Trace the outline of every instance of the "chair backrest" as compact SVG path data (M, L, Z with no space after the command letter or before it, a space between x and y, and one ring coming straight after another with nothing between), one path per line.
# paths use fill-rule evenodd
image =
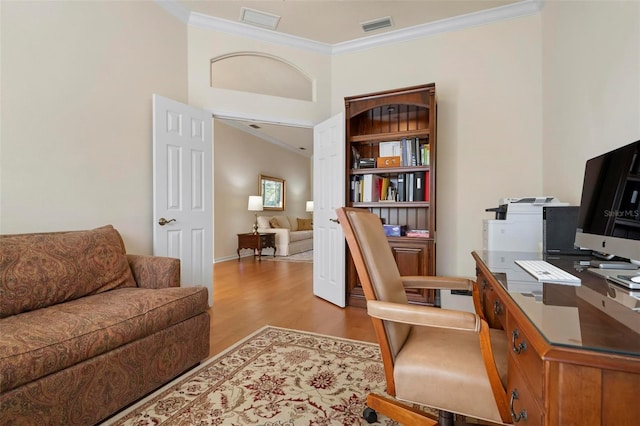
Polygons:
M336 211L353 259L365 296L367 300L377 300L398 303L408 303L407 298L399 271L379 217L368 210L342 207ZM386 321L384 322L385 337L393 359L403 345L411 329L410 325ZM382 350L384 350L381 336L377 336Z

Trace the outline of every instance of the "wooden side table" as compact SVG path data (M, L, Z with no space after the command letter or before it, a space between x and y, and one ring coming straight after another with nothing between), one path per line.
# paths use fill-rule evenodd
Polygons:
M261 261L262 249L272 247L274 250L273 256L276 257L275 233L264 233L260 234L247 233L237 234L238 238L238 249L237 247L238 260L240 260L240 249L254 249L254 257L257 250L258 258Z

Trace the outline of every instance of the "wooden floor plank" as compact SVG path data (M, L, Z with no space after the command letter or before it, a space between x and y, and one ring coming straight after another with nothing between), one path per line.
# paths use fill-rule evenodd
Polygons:
M374 330L365 309L350 307L342 309L313 295L312 286L313 265L309 263L268 261L259 261L251 257L244 257L239 260L231 260L214 264L214 301L210 311L211 318L210 355L214 355L263 326L268 325L306 331L371 342L376 342Z

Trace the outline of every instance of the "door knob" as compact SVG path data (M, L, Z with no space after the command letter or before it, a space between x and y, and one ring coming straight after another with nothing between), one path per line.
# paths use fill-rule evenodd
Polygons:
M340 223L339 219L335 219L331 218L329 220L332 222L338 223L339 224Z
M177 220L175 219L166 220L165 218L161 217L158 222L159 225L162 226L163 226L169 223L174 222Z

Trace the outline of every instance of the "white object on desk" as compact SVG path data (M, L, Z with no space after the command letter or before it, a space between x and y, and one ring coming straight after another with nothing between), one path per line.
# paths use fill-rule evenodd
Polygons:
M543 260L516 260L515 263L517 264L540 282L543 282L557 284L581 285L581 279Z

